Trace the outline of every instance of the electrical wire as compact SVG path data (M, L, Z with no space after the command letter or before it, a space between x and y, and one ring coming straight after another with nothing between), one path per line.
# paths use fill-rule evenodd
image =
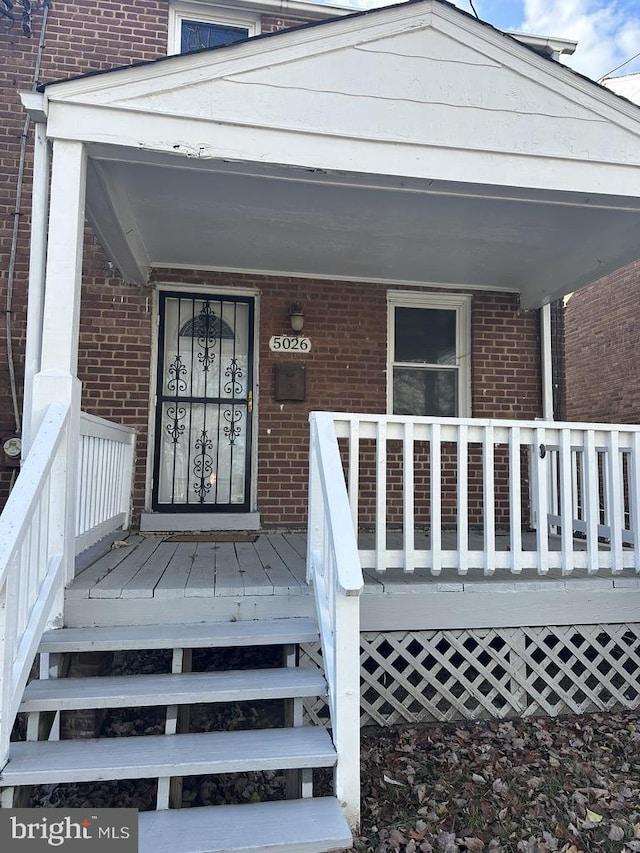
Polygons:
M480 20L479 16L476 10L474 5L473 0L469 0L469 3L473 12L478 20Z
M15 207L13 215L13 227L7 275L7 284L5 318L7 358L10 388L16 433L21 433L21 416L19 407L13 347L13 298L15 278L15 269L18 247L20 220L22 214L21 207L26 155L30 124L30 119L27 114L22 130L18 169ZM31 86L32 92L37 89L43 52L50 0L43 0L42 6L43 14L35 63Z
M632 56L624 62L617 66L607 73L600 78L599 78L597 82L600 83L616 71L628 64L640 56L640 51Z

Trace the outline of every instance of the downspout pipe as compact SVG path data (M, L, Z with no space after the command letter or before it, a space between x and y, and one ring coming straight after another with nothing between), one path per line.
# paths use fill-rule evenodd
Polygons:
M13 351L13 297L15 277L15 270L18 246L20 222L22 214L22 195L28 138L31 121L31 116L27 113L22 130L17 179L16 200L14 209L12 238L9 256L5 313L7 360L11 395L16 433L22 434L22 422L18 400L17 385L15 371L15 359ZM43 0L42 7L43 13L30 91L35 93L39 80L41 64L45 43L45 38L50 4L50 0ZM29 298L31 298L31 271L29 277Z

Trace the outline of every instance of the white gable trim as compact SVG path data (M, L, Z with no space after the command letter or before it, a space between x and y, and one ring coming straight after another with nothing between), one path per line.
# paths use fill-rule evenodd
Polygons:
M431 0L377 9L365 15L351 14L339 20L330 20L302 30L283 31L268 37L213 50L125 68L49 84L45 91L49 100L86 100L87 95L95 103L108 103L164 91L169 77L171 90L207 79L211 80L255 70L267 65L273 65L357 45L424 26L433 26L459 42L462 30L470 37L464 43L477 47L498 63L508 56L513 70L549 89L585 106L610 121L619 121L622 126L637 132L640 115L638 107L556 62L540 56L514 38L461 12L451 5Z

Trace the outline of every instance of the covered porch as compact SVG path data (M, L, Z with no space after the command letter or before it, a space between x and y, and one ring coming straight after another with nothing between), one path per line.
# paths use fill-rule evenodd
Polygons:
M519 716L637 705L640 664L640 427L553 421L549 302L637 258L640 193L640 110L448 5L424 0L203 52L52 84L23 98L37 124L23 468L7 507L0 544L0 578L6 601L2 719L14 719L44 628L76 625L89 645L95 625L135 627L214 621L244 629L253 619L315 614L321 646L301 645L311 664L323 667L337 756L337 795L353 828L359 821L358 713L375 722ZM77 554L128 524L132 507L154 513L156 466L150 439L147 453L134 451L154 428L149 412L162 396L158 299L165 280L174 286L181 332L180 293L192 300L191 339L197 337L196 304L206 288L247 303L246 364L228 366L231 418L217 432L235 441L234 410L252 418L251 476L243 469L242 519L260 528L255 542L171 542L162 535L123 538L95 561L76 564ZM153 340L148 377L149 400L134 429L83 416L78 360L85 216L113 265L137 291ZM450 416L394 415L393 359L389 358L393 310L415 305L414 293L449 312L455 345L429 368L453 371ZM326 329L308 358L316 396L276 395L269 341L282 332L282 319L266 309L272 290L310 281ZM183 362L175 357L167 383L177 410ZM197 518L229 523L230 515L202 505ZM178 437L183 426L176 414L163 436ZM522 326L527 327L526 359L511 367L523 344ZM202 537L202 527L189 518L181 527ZM0 742L4 762L10 748L6 724ZM258 523L266 507L281 524ZM322 720L323 708L308 703L307 713ZM322 298L324 282L334 297L328 308ZM363 332L365 310L376 303Z
M70 403L72 443L76 444L83 391L77 379L84 221L86 216L114 269L139 290L137 301L150 320L149 410L172 412L176 364L161 357L162 306L191 300L192 330L212 291L221 306L245 311L242 380L234 350L232 412L248 425L239 435L246 461L238 476L241 510L234 519L228 507L199 507L179 528L283 526L304 520L306 409L298 406L293 436L282 439L289 407L275 391L271 340L283 331L276 300L302 282L314 283L307 295L318 316L305 363L317 390L313 398L298 387L284 397L308 403L307 409L333 408L349 370L353 377L347 393L356 411L394 411L388 305L414 305L414 294L457 318L455 353L445 356L456 395L450 411L461 419L511 417L553 419L549 302L636 258L639 204L639 109L450 6L425 0L209 51L50 84L23 99L38 126L23 447L26 454L51 402ZM174 530L180 513L162 509L162 438L172 452L181 425L175 406L171 440L165 423L139 410L134 505L149 530ZM339 293L348 286L350 307L358 304L358 289L382 306L364 330L357 307L332 341L331 324L346 311ZM286 513L276 511L291 458L297 467ZM494 518L467 520L483 525L484 568L500 550L486 536ZM385 569L382 527L376 522L375 570ZM439 535L433 534L426 567L439 571ZM115 408L122 413L127 381L114 383ZM522 333L527 335L526 357L513 368ZM405 538L402 561L412 570L412 543ZM491 305L492 296L510 301L508 314ZM111 375L127 374L127 362L114 360ZM504 337L510 348L494 355L490 346ZM536 550L536 566L547 569L546 550ZM99 399L108 376L93 389L92 403ZM324 281L334 301L321 307ZM536 568L516 556L511 568ZM460 542L461 568L472 567ZM466 529L445 514L445 527ZM218 411L218 434L229 428ZM374 522L353 518L358 529ZM362 357L363 342L376 341ZM486 347L482 371L477 353ZM482 301L482 318L471 316Z

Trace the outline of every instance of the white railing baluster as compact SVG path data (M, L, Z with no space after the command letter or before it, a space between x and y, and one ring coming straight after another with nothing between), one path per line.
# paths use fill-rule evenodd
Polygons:
M483 522L484 544L484 573L487 577L495 572L495 498L494 467L494 450L493 427L489 425L483 428L482 451L483 489Z
M381 572L385 571L387 567L386 515L387 507L387 437L386 421L381 420L378 424L376 443L376 482L375 515L376 559L376 571Z
M461 575L466 575L469 567L468 530L468 425L460 424L457 431L458 436L457 445L457 526L458 572Z
M585 525L585 530L587 543L588 563L587 569L589 574L597 573L599 566L598 529L600 515L599 494L599 477L598 454L596 448L594 429L587 429L585 436L585 443L583 464L584 468Z
M608 459L607 470L608 474L607 478L609 500L607 525L610 530L609 536L610 542L612 564L612 572L616 574L623 570L623 537L624 517L623 490L621 464L621 454L619 444L619 437L616 430L612 430L608 436L608 447L604 460Z
M511 571L514 574L521 574L523 557L522 548L522 512L521 508L522 492L521 465L521 449L520 428L514 425L509 434L509 487L510 521Z
M565 428L560 430L559 437L558 461L559 467L559 490L561 530L562 575L569 575L573 570L574 565L573 556L573 506L572 483L572 461L571 434L569 429Z
M413 572L415 568L415 530L414 507L414 428L411 422L404 423L403 448L403 528L404 550L404 572Z
M440 424L434 423L431 428L430 454L431 526L431 574L435 576L441 574L442 564L442 519L441 502L442 458L441 447Z
M358 529L359 509L359 457L360 449L359 422L356 418L352 418L349 423L348 475L348 488L349 500L354 529L357 533Z
M311 583L313 578L311 573L314 555L322 553L324 530L323 525L324 517L317 445L318 439L316 430L311 429L310 436L308 505L307 534L307 560L306 564L307 570L306 577L307 583ZM324 563L318 568L324 571Z
M548 526L547 520L548 514L548 486L547 479L549 475L549 468L548 461L545 457L546 453L546 433L544 428L537 427L535 431L535 444L533 450L535 471L537 504L536 508L537 526L537 548L538 564L537 568L539 574L547 574L549 570L549 559Z

